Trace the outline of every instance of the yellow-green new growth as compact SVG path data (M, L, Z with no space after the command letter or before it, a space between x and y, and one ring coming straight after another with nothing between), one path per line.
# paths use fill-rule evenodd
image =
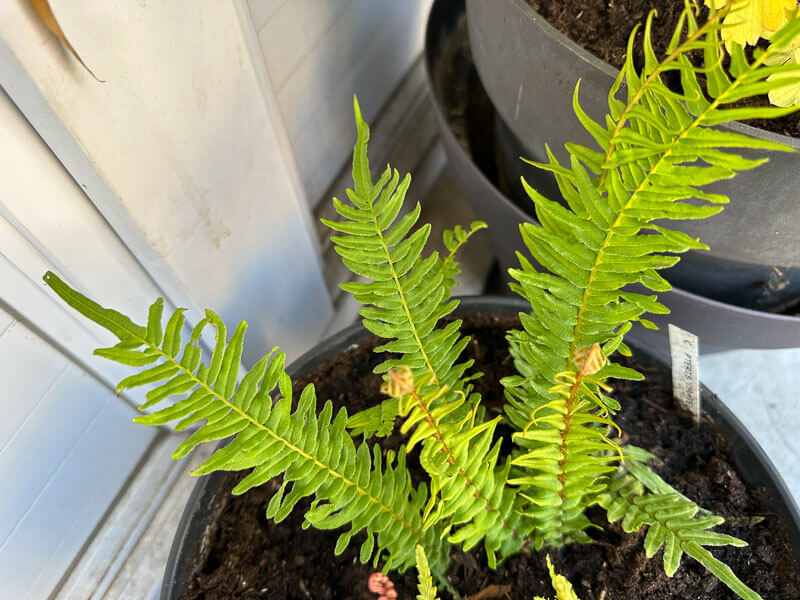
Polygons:
M720 34L729 52L734 44L739 46L756 45L761 38L771 39L779 29L797 14L797 0L705 0L705 4L715 10L729 10L723 21L724 27ZM771 48L775 55L767 61L768 65L800 64L800 36L796 36L787 43ZM800 105L800 82L788 82L787 85L771 89L768 93L769 100L773 105L781 107ZM785 73L776 73L768 78L772 82L791 77Z
M548 554L546 558L551 580L551 584L556 594L556 600L579 600L578 596L576 595L570 582L562 575L556 573L556 572ZM548 600L540 596L536 596L533 600Z
M415 549L416 560L416 564L418 572L418 589L419 593L416 597L417 600L438 600L436 595L437 589L433 584L431 573L424 550L421 545L417 545Z

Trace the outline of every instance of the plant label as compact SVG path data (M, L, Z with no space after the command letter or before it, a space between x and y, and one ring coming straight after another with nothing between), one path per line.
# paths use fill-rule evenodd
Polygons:
M700 421L699 365L698 340L697 336L670 323L668 327L672 371L673 393L674 397L680 404L694 415L696 424Z

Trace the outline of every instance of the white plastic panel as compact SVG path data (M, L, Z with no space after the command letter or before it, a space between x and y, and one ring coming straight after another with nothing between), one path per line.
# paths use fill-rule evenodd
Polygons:
M252 14L252 20L256 30L261 29L272 16L283 6L296 0L251 0L249 3L249 8Z
M74 364L66 362L61 355L17 321L0 338L0 354L6 355L0 364L0 386L15 393L4 394L3 405L18 405L27 410L27 414L11 433L4 427L0 449L0 480L5 482L0 501L0 587L7 598L45 598L51 593L139 460L143 451L154 436L154 431L132 423L133 409L118 400L112 392ZM35 370L28 389L18 389L21 377Z
M197 318L200 309L211 307L228 321L248 320L252 325L245 349L245 363L251 363L264 349L279 343L295 356L317 341L333 313L323 281L316 240L291 156L281 141L282 122L274 123L262 77L263 57L254 62L248 42L249 15L242 2L160 3L74 3L52 0L51 6L68 38L103 82L96 81L62 49L24 3L0 3L0 34L12 58L0 62L0 80L16 60L35 85L33 90L16 85L10 93L15 102L26 107L38 92L47 108L25 113L116 233L162 290Z
M130 310L157 295L157 288L11 101L0 90L0 161L5 175L0 183L0 342L0 413L0 478L4 483L0 506L0 596L11 598L45 598L51 594L143 455L156 432L133 424L134 409L115 395L110 386L124 370L91 356L91 348L114 340L79 320L47 290L40 278L46 269L57 269L69 277L73 284L103 300ZM125 396L133 404L138 395Z
M270 13L259 0L249 0L262 52L278 97L278 102L308 200L313 203L319 199L349 157L355 137L352 110L352 96L357 93L366 119L374 118L422 50L423 27L431 0L294 0L282 4Z

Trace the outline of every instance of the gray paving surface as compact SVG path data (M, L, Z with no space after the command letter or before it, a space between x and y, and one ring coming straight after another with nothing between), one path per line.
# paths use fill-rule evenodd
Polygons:
M779 350L736 350L701 356L700 379L725 402L755 437L777 468L796 500L800 497L800 348Z

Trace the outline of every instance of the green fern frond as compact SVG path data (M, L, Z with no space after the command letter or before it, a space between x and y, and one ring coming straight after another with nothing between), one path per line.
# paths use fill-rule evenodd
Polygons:
M462 544L465 552L483 541L490 566L496 566L496 552L505 557L520 550L527 531L515 509L513 490L505 485L509 466L498 467L500 440L493 442L496 427L501 417L486 421L476 402L460 420L447 422L447 417L457 412L466 401L462 394L456 395L453 401L433 407L434 401L447 392L444 388L423 393L424 382L414 382L412 370L407 367L397 367L390 370L382 391L396 399L399 415L405 418L400 433L413 432L405 445L409 451L418 443L424 443L419 462L430 476L431 495L424 512L425 527L446 522L446 531L455 530L448 538L449 543Z
M460 226L456 226L451 230L445 230L443 234L443 242L449 253L442 263L442 269L445 289L450 290L457 284L456 277L461 273L454 256L469 239L472 235L488 226L484 221L475 221L470 224L469 230L466 230Z
M119 345L98 350L96 354L141 370L119 383L118 390L154 384L140 410L170 399L171 404L153 413L135 418L140 424L159 425L178 420L177 430L205 421L172 454L176 459L185 456L199 444L233 437L229 444L215 451L193 474L202 475L219 470L252 470L232 491L239 494L282 474L283 483L268 504L267 517L279 521L285 518L302 498L313 495L314 499L305 516L306 522L320 529L335 529L349 524L351 528L340 535L334 552L342 553L355 533L365 533L360 553L361 562L385 560L386 568L403 570L415 563L414 546L418 543L426 547L438 566L446 562L440 528L424 528L422 513L428 497L424 485L414 489L405 465L405 450L384 456L377 444L371 453L366 443L356 447L346 429L347 414L344 408L335 415L329 400L317 416L314 386L305 387L293 413L292 383L284 368L285 355L274 350L257 362L237 385L246 322L241 323L228 341L223 322L211 310L193 330L181 353L182 308L175 311L162 331L163 301L159 299L150 308L147 327L140 326L116 311L104 308L73 290L51 272L43 278L66 303L119 338ZM208 364L201 363L202 352L197 343L205 326L216 328L216 344ZM280 398L272 402L277 387Z
M421 545L417 545L415 549L416 557L416 564L418 572L418 589L419 593L416 597L417 600L437 600L437 588L433 585L433 581L425 552Z
M396 418L399 414L398 409L398 403L392 399L387 399L379 404L360 411L348 417L347 427L353 437L362 436L365 440L374 437L385 437L390 435L394 431Z
M459 335L460 321L455 321L442 328L436 328L440 319L450 314L457 306L457 301L451 300L441 259L434 253L423 259L422 253L430 232L430 225L426 224L413 231L420 214L419 204L409 213L399 217L410 181L408 174L401 181L398 173L388 166L376 183L372 182L367 155L369 128L362 118L358 102L353 100L358 132L353 158L353 190L346 190L350 203L334 199L334 206L342 221L323 220L324 225L343 235L332 236L336 251L350 270L368 281L345 283L341 287L363 305L360 311L364 325L368 330L389 341L375 351L401 353L401 358L384 361L375 371L383 374L393 367L408 366L413 370L415 379L426 377L431 388L447 388L448 392L443 401L463 390L465 380L464 374L471 362L456 363L469 339Z
M650 467L648 463L658 462L657 457L651 453L638 447L629 444L624 446L624 454L625 458L624 465L625 470L635 478L650 492L658 494L670 495L674 494L679 496L685 500L691 502L689 498L680 493L667 482ZM698 512L702 514L709 515L713 513L699 506Z
M606 430L616 428L612 420L590 409L599 405L601 414L607 414L607 406L595 390L599 385L589 370L602 370L600 364L591 366L585 361L578 373L568 371L556 375L558 383L547 391L556 397L536 407L530 416L530 425L514 435L514 439L525 448L510 463L522 470L509 479L509 484L522 486L521 495L530 503L523 511L534 520L534 548L539 549L544 545L555 547L571 542L590 542L584 530L592 524L584 513L591 497L605 489L605 475L616 469L608 463L608 455L621 454L621 448L607 436ZM595 352L587 355L588 362L600 354L599 347L595 347Z
M606 430L603 418L617 409L617 403L606 396L601 384L610 377L640 379L640 374L609 361L586 388L574 387L566 398L553 387L565 373L578 373L578 354L597 345L607 359L614 351L631 354L621 338L635 322L654 327L643 314L668 312L655 296L626 289L634 283L656 292L670 290L670 285L658 272L677 263L677 253L706 248L701 242L661 224L665 220L706 218L720 211L727 197L702 191L702 186L762 164L765 159L745 159L734 150L789 150L782 145L711 127L743 116L739 110L725 107L728 103L782 84L766 80L775 68L764 66L769 50L749 65L742 55L735 57L736 79L724 77L720 66L719 13L699 28L688 8L681 19L688 31L683 42L676 32L665 59L659 63L650 42L653 14L649 16L644 32L644 68L638 73L632 62L635 31L630 37L628 58L608 96L609 112L604 124L594 121L580 108L577 85L572 104L577 117L599 146L597 150L569 143L570 165L561 165L548 148L549 164L532 163L554 174L566 205L547 199L523 182L534 203L539 224L525 223L520 228L528 252L547 271L541 272L520 254L520 269L512 269L513 289L531 303L533 315L521 315L523 330L509 335L509 344L520 376L507 379L508 418L526 434L517 438L521 446L519 462L528 465L536 455L548 456L545 475L536 471L518 478L534 512L555 506L560 524L573 506L592 504L592 495L606 485L607 462L589 459L592 450L586 450L577 471L554 470L554 460L563 467L573 454L557 432L572 432L572 422L578 414L590 429ZM660 79L666 71L678 71L684 91L674 93ZM572 486L579 493L574 476L590 484L585 494L566 505L565 492ZM696 48L704 52L707 67L693 67L685 53ZM708 77L711 99L704 97L697 76L701 71ZM800 30L800 21L794 21L777 35L789 38ZM777 116L788 111L772 107L764 115ZM627 90L626 103L616 98L623 87Z
M483 540L491 565L495 564L495 552L505 556L519 549L524 540L508 530L521 520L512 509L513 495L505 485L506 468L497 466L498 446L492 447L491 437L496 421L472 427L477 410L469 382L480 374L466 374L473 361L457 362L469 339L459 335L460 319L438 328L439 320L453 312L458 302L449 298L455 267L454 254L472 233L484 227L479 221L473 224L469 232L459 228L444 237L450 254L443 262L435 252L425 259L421 256L431 228L428 224L413 231L420 213L419 204L408 215L399 216L410 178L402 179L388 167L377 183L372 183L367 155L369 129L362 119L357 101L354 105L358 133L353 160L354 189L348 191L349 204L334 199L334 206L342 221L322 221L341 235L331 237L346 266L368 281L342 284L363 306L360 310L365 328L389 341L375 350L400 353L400 358L385 360L375 371L388 374L392 369L409 369L407 388L398 406L407 412L403 433L410 433L409 446L422 442L421 463L431 477L431 497L426 508L426 528L442 522L448 532L456 528L448 539L453 543L463 543L466 550ZM387 416L395 410L386 403L352 419L359 432L367 433L388 427Z
M546 560L553 588L556 593L556 600L579 600L571 584L564 576L557 574L548 554ZM536 600L546 600L545 598L538 596L533 599Z
M621 467L605 492L598 496L598 503L606 509L609 523L622 519L622 527L627 532L637 531L643 526L649 526L644 545L646 555L651 558L659 549L664 548L663 559L664 569L668 576L672 576L678 568L684 552L695 559L739 596L748 600L757 600L761 597L737 578L730 568L712 555L706 546L747 546L746 542L732 536L708 530L723 523L724 518L701 511L697 504L676 493L650 493L645 491L641 482Z

